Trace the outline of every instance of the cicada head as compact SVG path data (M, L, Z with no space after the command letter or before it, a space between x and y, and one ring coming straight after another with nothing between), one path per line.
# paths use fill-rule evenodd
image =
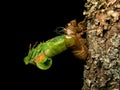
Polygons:
M32 60L33 56L32 58L33 52L35 50L31 49L30 49L28 54L24 59L24 61L26 65L30 64L34 64L33 59Z
M28 55L24 58L24 61L26 65L31 64L36 65L39 69L46 70L50 68L52 64L52 59L47 57L43 52L42 48L43 49L42 45L43 47L43 44L41 43L39 44L35 47L29 49Z
M41 43L37 45L36 46L36 42L32 48L31 49L31 45L30 43L28 55L24 58L24 61L26 65L29 64L35 64L34 61L35 58L40 54L42 50L41 51L42 44L43 43Z

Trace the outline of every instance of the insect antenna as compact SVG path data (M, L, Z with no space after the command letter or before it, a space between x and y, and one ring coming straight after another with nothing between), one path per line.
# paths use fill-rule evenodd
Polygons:
M34 43L33 48L37 46L38 42L35 42L35 45Z
M34 42L36 43L32 46L32 44L30 42L29 49L30 50L35 47L37 46L38 42Z
M29 49L30 51L32 46L30 42Z

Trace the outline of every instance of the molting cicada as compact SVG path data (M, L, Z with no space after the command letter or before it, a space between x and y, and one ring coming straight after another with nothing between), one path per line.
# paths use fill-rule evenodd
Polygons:
M81 36L83 33L84 27L83 22L81 22L77 24L76 21L77 20L73 20L69 23L68 23L67 27L64 28L64 34L59 36L57 36L45 42L41 43L36 46L33 46L33 47L29 49L28 55L24 58L24 61L26 65L28 64L32 64L37 66L39 68L43 70L46 70L50 68L52 64L52 57L64 51L70 47L71 49L72 47L73 53L74 55L80 59L86 59L87 55L87 48L85 44L85 38L84 40Z

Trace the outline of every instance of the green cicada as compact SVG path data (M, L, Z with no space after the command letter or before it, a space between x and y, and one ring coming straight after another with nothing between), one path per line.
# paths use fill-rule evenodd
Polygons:
M43 70L46 70L50 68L52 64L52 57L64 51L69 47L73 45L74 41L74 40L71 36L65 35L59 35L61 36L57 36L45 42L39 44L35 47L33 47L29 50L28 54L24 59L25 64L33 64L37 66L39 68Z

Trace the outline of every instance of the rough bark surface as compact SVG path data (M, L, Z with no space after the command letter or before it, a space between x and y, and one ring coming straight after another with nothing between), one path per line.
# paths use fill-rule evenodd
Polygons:
M82 90L120 90L120 0L87 0L87 1L86 5L85 3L86 11L84 11L84 15L86 15L87 21L87 30L91 30L87 32L87 41L89 50L88 59L87 59L84 71L84 84Z

